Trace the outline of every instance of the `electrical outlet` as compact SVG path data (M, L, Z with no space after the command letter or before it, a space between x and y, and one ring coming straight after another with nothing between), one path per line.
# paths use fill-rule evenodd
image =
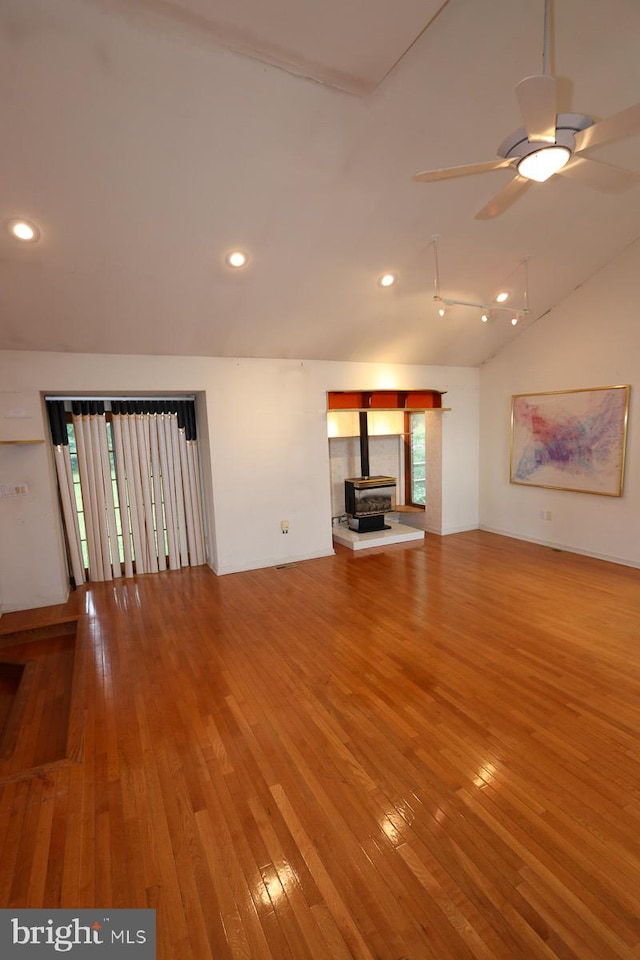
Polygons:
M281 520L281 531L284 535L288 534L289 530L289 523L287 520L283 520L282 522Z
M545 512L545 520L549 521L552 520L552 511L548 510L546 511Z

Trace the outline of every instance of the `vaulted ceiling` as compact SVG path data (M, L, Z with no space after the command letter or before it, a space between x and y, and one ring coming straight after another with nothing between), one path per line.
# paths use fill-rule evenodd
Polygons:
M493 160L503 139L522 124L514 90L519 79L542 71L543 0L308 0L4 0L0 7L0 115L3 143L0 158L0 348L85 352L307 358L478 366L569 295L640 234L640 186L605 193L564 177L533 185L500 217L482 222L473 217L513 176L509 169L422 185L411 180L416 171ZM635 0L554 0L550 66L559 86L559 110L602 119L640 101L640 4ZM521 305L528 271L528 313L516 328L505 313L481 324L478 310L457 306L439 318L434 300L434 236L438 236L440 293L454 299L486 303L506 284ZM594 151L593 157L640 172L640 135ZM28 217L42 230L38 243L19 245L3 227L13 217ZM224 262L225 253L236 246L249 254L248 266L233 272ZM385 270L398 274L397 284L385 290L376 281Z

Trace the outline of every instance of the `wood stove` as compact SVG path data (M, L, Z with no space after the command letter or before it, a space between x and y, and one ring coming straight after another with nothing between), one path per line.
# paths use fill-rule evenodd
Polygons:
M345 479L345 511L349 518L349 527L359 532L366 532L390 528L384 524L384 515L396 509L396 479L388 476L371 476Z

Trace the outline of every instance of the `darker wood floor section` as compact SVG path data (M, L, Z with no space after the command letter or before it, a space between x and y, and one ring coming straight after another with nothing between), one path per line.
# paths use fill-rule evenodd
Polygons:
M76 645L77 616L60 622L53 618L50 624L38 624L43 612L34 613L33 622L26 630L15 629L15 624L32 616L28 613L6 617L0 625L0 784L12 780L41 775L64 763L77 761L81 752L85 708L82 660Z
M640 572L476 531L372 552L339 551L334 557L217 578L204 567L83 587L57 616L79 613L78 639L84 658L83 761L0 786L0 907L156 907L160 960L629 960L640 957ZM2 618L2 631L29 627L27 613Z

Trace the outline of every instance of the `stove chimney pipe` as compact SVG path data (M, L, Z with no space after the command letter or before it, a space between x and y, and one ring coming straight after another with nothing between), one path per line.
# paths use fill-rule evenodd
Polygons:
M360 438L361 477L369 477L370 473L369 456L368 421L368 415L367 411L359 411Z

